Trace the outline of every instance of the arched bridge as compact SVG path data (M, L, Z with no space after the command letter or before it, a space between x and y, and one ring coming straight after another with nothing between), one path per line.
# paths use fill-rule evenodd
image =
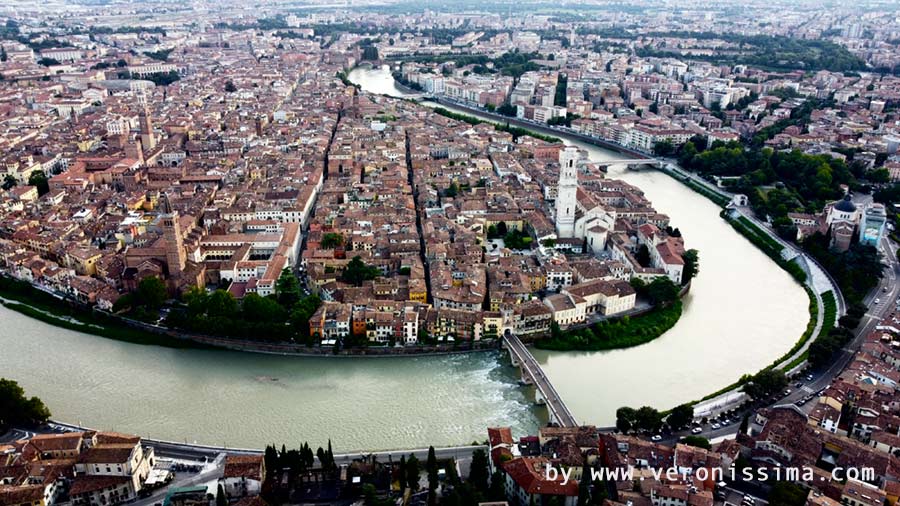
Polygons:
M503 344L508 351L513 365L520 368L522 383L535 386L535 403L547 406L551 422L555 423L562 427L574 427L578 425L574 417L534 357L517 335L510 333L504 333Z
M665 165L663 161L653 158L623 158L617 159L602 160L595 163L602 168L607 170L612 167L622 167L629 170L638 170L644 168L661 168Z

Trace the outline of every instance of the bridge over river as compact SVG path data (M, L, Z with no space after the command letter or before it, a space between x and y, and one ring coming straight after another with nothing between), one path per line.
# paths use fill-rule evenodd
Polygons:
M522 383L535 386L535 403L545 405L549 411L550 421L562 427L574 427L578 425L574 416L564 402L534 357L518 336L512 333L506 333L503 338L503 345L508 350L512 364L520 368Z

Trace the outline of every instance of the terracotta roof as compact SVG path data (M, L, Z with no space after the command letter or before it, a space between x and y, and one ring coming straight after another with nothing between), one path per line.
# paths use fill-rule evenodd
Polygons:
M135 448L135 444L111 444L107 445L100 445L90 448L82 453L79 459L79 463L98 464L107 464L109 463L118 464L127 462L131 456Z
M80 433L49 434L42 434L36 435L29 441L42 452L72 450L76 450L81 443L83 434L79 432Z
M75 496L105 489L123 484L129 483L131 478L124 476L78 476L71 484L69 492L70 496Z
M262 474L263 456L259 455L230 455L226 457L224 472L224 478L242 477L260 480L262 479Z
M29 486L18 486L14 487L0 486L0 504L7 505L14 505L26 503L32 503L42 501L43 497L43 491L44 487L41 485L33 485Z
M555 495L578 496L578 482L570 479L565 485L561 484L563 479L561 475L556 481L547 480L544 473L545 466L550 462L546 459L541 457L534 458L530 457L520 457L504 463L504 470L513 480L519 486L529 495Z

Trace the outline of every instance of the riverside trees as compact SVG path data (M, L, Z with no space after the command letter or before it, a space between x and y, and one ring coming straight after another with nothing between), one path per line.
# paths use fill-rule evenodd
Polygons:
M0 434L12 427L22 425L30 426L46 422L51 415L49 410L38 397L26 397L24 389L14 380L0 378Z
M275 294L265 297L252 293L246 294L239 303L230 292L220 289L211 292L195 286L182 296L183 307L172 311L166 321L167 325L177 328L207 334L271 341L285 341L292 340L312 344L308 321L322 303L318 295L304 295L296 276L286 267L276 282Z

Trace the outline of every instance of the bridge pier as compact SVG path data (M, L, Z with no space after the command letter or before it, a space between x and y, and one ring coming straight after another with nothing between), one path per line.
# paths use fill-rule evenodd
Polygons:
M535 401L534 401L536 405L546 405L546 400L543 395L540 389L536 388L535 389Z
M524 368L523 367L520 371L521 375L520 383L524 385L532 385L535 383L534 382L531 376L526 372Z
M516 367L520 367L520 363L512 349L510 349L509 352L510 360L512 365Z

